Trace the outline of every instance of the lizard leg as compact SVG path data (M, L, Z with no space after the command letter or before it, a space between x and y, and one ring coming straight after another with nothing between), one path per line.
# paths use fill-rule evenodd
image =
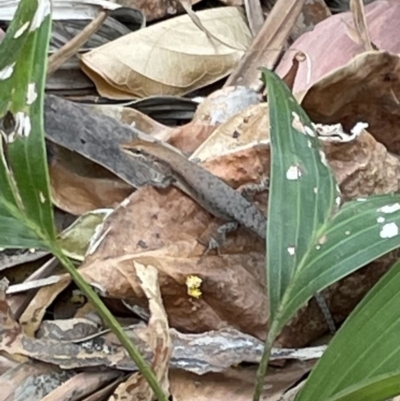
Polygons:
M336 332L336 327L331 313L324 297L320 292L315 295L315 299L318 305L322 312L330 330L331 334L335 334Z
M264 176L260 183L249 183L241 186L238 190L242 195L244 197L248 200L252 201L252 196L255 194L269 189L269 178L268 176Z
M235 231L238 227L240 223L234 222L228 222L218 227L215 235L211 236L208 242L208 246L201 257L199 262L201 262L204 258L210 251L215 249L219 257L220 255L220 249L223 245L226 239L226 235L230 232Z

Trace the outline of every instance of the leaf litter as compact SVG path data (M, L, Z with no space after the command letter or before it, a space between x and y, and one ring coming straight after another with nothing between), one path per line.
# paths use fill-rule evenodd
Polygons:
M320 134L327 160L335 175L345 201L378 194L400 193L400 167L397 110L400 96L397 33L394 22L400 9L395 2L378 0L365 7L365 22L368 32L353 27L353 14L341 13L321 20L309 12L308 5L296 8L268 41L261 41L263 29L274 22L265 9L266 20L257 37L252 40L242 8L228 7L198 10L203 4L192 6L204 28L222 40L214 43L185 15L169 16L165 22L156 21L168 15L169 2L147 2L143 11L152 25L109 42L81 56L82 69L94 82L99 93L74 95L77 107L69 109L66 100L48 98L45 113L48 146L57 148L56 157L49 158L54 204L75 216L81 216L70 230L83 249L67 247L76 260L84 260L79 269L88 282L94 286L121 321L153 367L163 388L180 399L216 399L249 400L253 390L255 368L241 367L241 363L259 363L268 320L264 283L265 244L243 229L230 233L221 249L203 255L220 222L179 190L161 180L158 188L146 185L149 175L134 176L126 170L138 168L118 153L117 146L139 130L170 143L184 151L204 167L236 189L257 183L269 173L270 154L267 104L261 103L257 93L241 85L259 89L259 66L274 66L280 49L284 55L276 70L283 78L294 62L294 49L306 55L299 63L292 89L311 119L324 127L340 123L343 128L326 130ZM84 389L91 377L94 381L90 390L107 400L109 396L151 398L148 387L112 333L108 332L86 300L76 304L72 290L64 297L71 285L69 277L62 275L57 283L45 286L22 302L21 294L5 297L6 283L2 281L1 298L2 322L1 349L9 354L23 356L19 370L2 376L2 383L24 383L29 376L55 377L51 389L27 388L32 399L56 399L74 377L74 388ZM342 321L398 256L399 252L391 252L325 290L324 295L336 320ZM307 356L277 349L272 359L274 366L267 379L265 395L276 400L310 369L320 354L309 347ZM326 324L315 302L310 301L283 330L275 345L285 348L308 347L327 330ZM172 113L168 105L173 96L199 96L200 106L195 116L190 110L185 124L164 125L139 112L132 113L128 99L162 96L161 110ZM77 101L91 103L100 96L103 103L120 103L112 121L96 113L111 114L100 104L89 110ZM83 214L99 214L104 207L114 209L99 225L85 226ZM360 121L369 126L350 139L345 135ZM269 194L265 191L254 196L255 201L265 211ZM26 263L27 257L5 259L6 268ZM84 128L90 135L83 138L78 123L90 115L92 119ZM50 113L55 104L64 112L65 121ZM67 125L77 141L62 140ZM275 54L253 50L256 42L260 49L273 45ZM270 14L277 13L287 2L278 0ZM331 14L323 1L314 1L326 15ZM9 307L18 305L18 321L14 320ZM380 50L364 51L368 40ZM290 47L287 38L295 32L298 38ZM197 293L187 282L196 277ZM230 85L217 92L226 76ZM17 387L10 386L4 396L16 393ZM308 25L298 23L308 11ZM89 368L101 368L104 372L88 373ZM100 392L115 381L108 393ZM129 373L122 383L120 372ZM219 87L206 87L216 81ZM77 375L75 369L85 369Z

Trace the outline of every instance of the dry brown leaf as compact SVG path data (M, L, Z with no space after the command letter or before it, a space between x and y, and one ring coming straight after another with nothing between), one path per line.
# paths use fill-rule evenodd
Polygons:
M370 52L360 55L337 71L333 72L313 85L306 94L302 102L302 106L313 121L327 124L342 123L348 132L357 122L365 122L369 124L368 130L376 139L387 147L393 153L400 154L400 119L398 111L400 100L400 56L383 52ZM400 19L400 6L398 8ZM385 170L380 173L385 174Z
M230 73L234 65L243 55L251 40L251 36L245 21L243 13L239 8L225 7L202 11L197 13L204 27L211 33L229 46L210 40L192 21L187 15L171 19L132 33L82 55L83 71L93 79L100 94L106 97L119 98L145 97L156 94L171 95L182 95L217 81Z
M51 189L53 202L57 207L74 215L80 215L95 209L100 209L114 206L118 204L132 192L132 187L103 167L91 161L76 153L55 145L52 147L57 151L53 153L49 167Z
M363 45L355 43L349 36L347 26L353 26L352 13L347 12L330 17L317 25L314 30L303 35L292 44L275 71L282 77L287 73L292 63L293 51L301 51L306 54L310 62L301 64L293 88L294 93L301 93L305 91L324 76L347 63L354 57L364 51ZM398 22L400 18L400 2L392 2L385 0L378 0L365 7L365 16L371 40L378 48L396 54L400 53L400 37L398 33Z
M266 306L264 302L262 279L264 271L264 243L242 229L229 237L219 257L212 253L200 261L206 248L196 240L203 237L214 221L207 212L175 188L160 190L149 187L143 187L130 196L127 201L110 216L104 228L108 232L95 252L87 258L80 272L89 282L94 283L104 290L108 297L122 299L126 298L134 300L141 306L145 305L145 299L132 264L133 259L145 264L152 264L159 270L161 291L171 327L188 331L199 332L231 326L262 337L265 331L266 317ZM187 295L186 278L192 275L200 277L203 281L202 290L203 296L197 299Z
M112 380L114 380L122 376L122 373L111 370L103 372L83 372L76 374L68 380L61 384L59 386L44 397L39 400L42 401L76 400L79 393L79 399L80 399L91 394L95 391L100 389Z
M87 106L85 107L91 107L94 111L99 112L105 115L113 118L121 122L137 129L160 140L166 140L172 128L159 123L143 113L133 108L116 105L97 105Z
M248 401L252 399L255 383L256 367L251 367L247 368L240 368L230 369L222 373L217 373L207 374L199 376L191 373L175 369L170 371L171 393L174 400L181 401L227 401ZM313 362L310 361L302 362L295 361L287 364L284 369L278 369L269 367L267 376L265 380L264 389L261 399L265 401L278 401L283 393L292 386L311 369Z

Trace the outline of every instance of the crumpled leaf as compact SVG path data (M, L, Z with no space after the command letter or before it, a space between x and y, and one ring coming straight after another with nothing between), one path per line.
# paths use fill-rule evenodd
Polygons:
M107 330L99 331L99 324L88 318L75 318L44 322L35 338L35 332L26 333L14 319L8 306L5 296L6 283L4 279L0 283L0 350L11 354L17 354L37 360L54 364L66 369L85 368L100 366L135 372L138 368L119 343L114 334ZM181 369L201 375L210 372L222 372L243 362L258 363L264 346L258 339L233 329L218 330L199 334L184 334L172 329L166 330L164 321L158 311L155 320L146 326L142 323L126 326L125 330L139 348L148 361L163 362L158 376L165 384L167 363L171 351L170 367ZM273 348L271 360L296 359L304 361L320 358L326 347L313 347L308 349L289 349ZM160 343L160 329L167 340ZM156 335L153 329L158 326ZM156 358L152 355L161 352ZM151 309L154 313L154 304Z
M97 89L102 96L113 98L131 98L135 96L142 97L158 94L184 95L189 92L217 81L230 73L234 65L243 55L252 39L242 12L239 8L230 7L205 10L197 13L204 27L226 45L211 40L197 28L188 15L177 17L151 26L123 37L83 55L82 59L84 72L95 82Z
M294 52L301 51L307 55L307 59L300 65L293 90L295 94L302 93L323 77L349 62L352 58L364 52L363 44L356 43L349 34L347 26L354 27L352 14L348 12L333 16L317 24L315 29L300 36L286 52L276 69L277 74L283 77L290 68ZM400 3L396 1L377 0L365 7L365 14L369 33L372 42L379 50L391 52L397 55L400 51L400 38L398 34L398 22L400 18ZM364 82L368 84L368 79Z
M148 343L151 348L153 353L153 357L151 365L160 386L166 394L169 394L169 382L168 377L170 360L172 352L172 343L168 323L168 318L164 309L158 282L158 272L156 268L150 265L145 266L139 263L135 263L136 272L141 282L141 286L147 297L149 302L149 307L151 314L148 326ZM139 372L132 375L116 389L113 395L114 399L136 399L146 401L153 401L153 393L149 385Z
M330 124L341 123L347 131L359 121L369 124L368 130L376 139L388 148L391 152L400 154L400 120L398 112L398 99L400 99L400 56L381 51L379 52L367 52L356 57L343 67L333 72L310 87L302 99L302 106L313 121L317 123Z

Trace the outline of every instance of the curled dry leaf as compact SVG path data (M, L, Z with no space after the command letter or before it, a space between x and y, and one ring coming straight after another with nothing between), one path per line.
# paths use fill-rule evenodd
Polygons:
M54 300L71 282L69 275L65 274L60 281L55 284L41 288L37 293L27 308L26 308L19 321L23 325L25 333L32 338L39 327L46 312L48 306L52 304Z
M376 139L387 147L393 153L400 154L400 118L398 113L400 94L400 56L383 52L369 52L358 56L346 65L317 82L308 90L302 101L302 106L314 122L329 124L342 123L348 132L358 122L368 123L368 130Z
M301 64L295 82L293 93L302 93L320 79L332 71L346 64L354 57L364 51L363 45L355 42L349 34L347 26L353 26L353 15L349 12L333 16L319 23L314 30L303 35L292 44L275 71L281 76L284 76L291 66L293 51L301 51L307 55L307 61ZM373 43L378 49L388 51L396 54L400 52L400 39L398 33L398 23L400 16L400 2L379 0L365 7L365 14L370 37Z
M163 94L182 95L217 81L230 73L234 65L243 55L251 40L251 36L241 10L234 7L223 7L203 11L196 13L206 29L227 45L210 40L207 35L200 31L187 15L171 19L132 33L83 55L83 70L94 81L99 92L102 96L120 99Z
M153 359L151 365L157 380L164 393L169 394L169 383L168 376L170 359L172 352L172 344L168 324L168 319L165 313L161 297L158 280L158 273L156 268L150 265L144 266L138 262L134 262L135 268L143 290L149 302L149 307L151 314L148 329L148 343L153 352ZM136 399L152 401L153 397L153 392L149 385L143 376L139 372L134 374L117 388L113 395L114 399Z
M210 94L198 107L192 121L188 124L182 127L177 127L172 130L168 142L184 152L188 153L192 153L202 144L203 144L216 128L238 113L245 109L248 105L258 104L260 100L259 94L249 88L240 86L234 87L225 87Z

